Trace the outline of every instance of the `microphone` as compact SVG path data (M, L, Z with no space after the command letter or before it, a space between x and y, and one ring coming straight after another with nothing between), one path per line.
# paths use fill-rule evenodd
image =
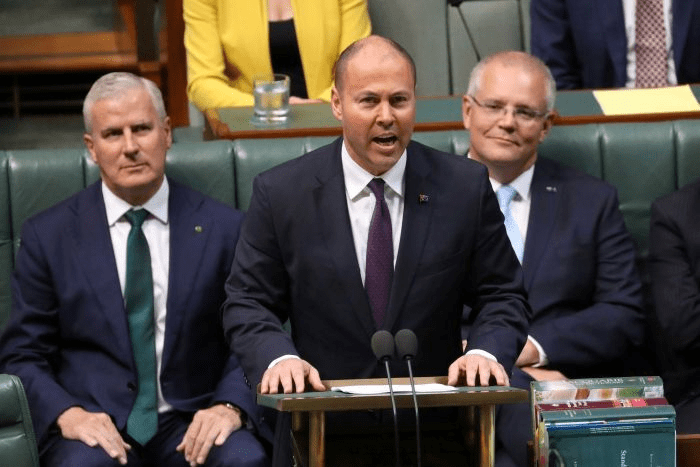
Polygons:
M420 422L415 383L413 375L411 361L417 355L417 338L414 332L409 329L403 329L398 331L395 337L395 343L399 358L406 361L409 373L409 377L413 399L415 412L416 428L417 467L421 467L421 463Z
M396 404L393 388L389 365L389 360L393 359L395 352L394 338L387 330L381 330L374 333L371 339L371 347L378 361L384 362L387 375L389 389L393 412L394 430L394 438L396 462L396 467L400 467L400 459L398 419Z

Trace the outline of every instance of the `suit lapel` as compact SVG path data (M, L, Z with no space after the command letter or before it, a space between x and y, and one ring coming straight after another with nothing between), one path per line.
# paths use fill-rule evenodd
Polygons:
M526 290L529 290L547 246L555 224L557 210L559 202L559 190L563 188L548 171L545 161L539 160L535 165L531 188L531 204L526 242L524 251L523 266L524 281Z
M401 236L387 315L384 325L384 329L391 329L400 314L408 295L424 246L432 213L432 205L430 201L433 185L428 181L429 169L426 155L421 147L412 142L408 148L405 177L404 209Z
M333 152L328 159L328 163L319 170L317 175L318 185L313 191L313 198L317 214L317 220L329 255L341 280L349 301L350 307L354 312L367 335L371 336L376 329L365 290L362 283L347 206L345 187L340 154L342 139L339 139L332 149Z
M73 237L75 241L75 254L85 271L85 279L91 287L100 306L96 313L102 313L114 334L113 343L123 348L119 349L120 355L131 355L131 350L127 320L123 297L121 290L114 253L108 226L104 201L101 191L101 183L98 182L87 188L83 196L79 198L75 206L76 226Z
M163 355L165 360L172 352L172 348L178 341L177 337L181 330L185 310L191 309L193 305L188 304L192 294L188 293L194 283L200 269L208 237L211 231L210 220L199 215L198 211L199 205L193 201L181 187L169 179L169 188L168 213L170 233L170 256L165 338Z
M608 46L609 52L615 72L615 81L624 86L627 78L627 39L624 22L624 13L621 1L597 0L598 5L597 8L599 18L602 22L605 36L605 42Z

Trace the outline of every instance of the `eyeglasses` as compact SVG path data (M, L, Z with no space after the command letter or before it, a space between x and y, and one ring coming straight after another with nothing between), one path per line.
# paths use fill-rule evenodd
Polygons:
M543 118L548 115L549 112L545 111L544 112L535 110L527 107L514 107L512 111L515 120L520 124L525 125L530 124L539 119ZM500 118L507 112L508 106L505 105L499 102L489 101L482 103L477 100L473 95L469 95L469 98L473 100L490 118Z

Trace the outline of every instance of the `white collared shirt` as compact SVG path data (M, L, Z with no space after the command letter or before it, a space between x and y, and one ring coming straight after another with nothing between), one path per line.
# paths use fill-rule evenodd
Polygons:
M145 208L150 214L143 224L142 229L149 245L153 278L153 284L155 339L157 370L157 375L161 372L166 320L169 272L170 236L168 217L168 208L169 186L165 177L160 189L142 206L133 206L117 196L102 182L102 192L105 204L108 224L115 257L122 295L124 294L126 281L126 254L127 240L131 225L124 215L129 209ZM166 402L163 396L159 376L157 380L158 408L159 414L173 408Z
M635 48L636 40L635 36L636 26L636 6L637 0L622 0L625 29L627 41L627 78L626 87L631 88L635 88L636 68L636 55ZM675 69L674 54L672 40L672 26L673 22L672 7L672 0L663 0L664 22L666 37L667 61L667 77L669 85L677 85L677 78Z
M511 182L507 184L516 190L516 194L510 204L511 213L518 227L524 246L526 240L531 202L531 184L534 172L534 164L522 173ZM490 178L489 179L495 193L503 185L494 179Z
M394 267L398 253L403 218L404 204L404 177L406 165L406 149L392 168L380 176L376 177L362 168L351 158L344 143L342 144L341 157L346 193L346 198L357 257L363 284L365 280L367 242L376 200L374 195L367 185L373 178L382 178L385 183L385 199L391 217Z

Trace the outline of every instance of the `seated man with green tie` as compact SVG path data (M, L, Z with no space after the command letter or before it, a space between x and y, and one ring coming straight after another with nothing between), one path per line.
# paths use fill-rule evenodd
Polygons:
M13 304L10 322L0 341L0 364L3 372L19 375L26 390L43 466L128 466L268 466L270 461L261 439L271 435L262 420L246 377L224 339L219 313L243 214L171 180L164 174L166 153L172 141L170 124L159 89L151 81L126 73L112 73L97 79L86 97L83 110L86 129L84 140L93 161L100 167L101 180L24 223L12 281Z
M555 86L550 70L538 59L524 52L502 52L482 60L473 70L463 102L463 121L470 134L469 157L484 164L504 215L506 230L523 270L524 284L533 313L526 343L516 362L510 385L527 389L531 380L618 376L624 372L627 351L642 344L644 325L640 282L635 267L635 250L619 209L616 189L605 182L538 156L537 150L552 126ZM526 440L532 438L528 403L500 407L497 417L497 448L496 465L527 465ZM469 341L470 310L465 309L463 338Z

